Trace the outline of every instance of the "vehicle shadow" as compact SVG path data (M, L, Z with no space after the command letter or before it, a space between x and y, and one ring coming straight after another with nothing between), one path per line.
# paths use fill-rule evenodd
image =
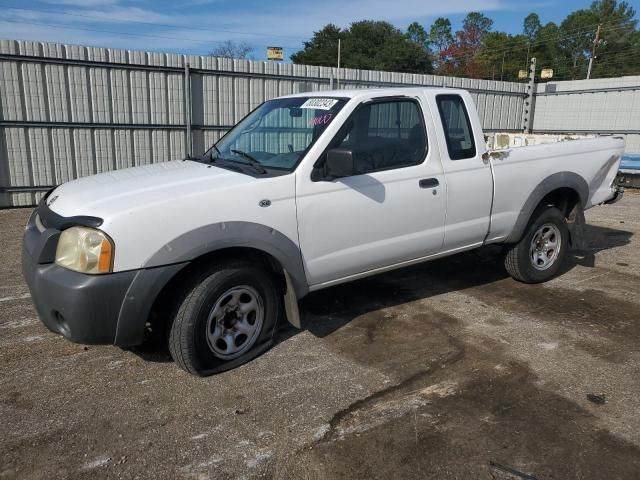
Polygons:
M300 302L302 329L320 337L324 337L339 329L361 315L374 311L429 298L449 292L463 290L505 279L508 275L503 265L503 249L499 246L489 246L374 276L311 293ZM593 268L595 264L595 256L598 252L628 244L633 232L589 225L584 226L585 249L581 251L572 250L560 274L567 273L578 265ZM281 328L276 341L283 341L299 332L286 323Z
M295 328L281 318L274 340L274 346L306 330L319 338L325 337L346 325L359 316L375 311L429 298L450 292L463 290L499 281L509 277L503 265L503 250L501 246L492 245L475 250L381 274L311 293L300 302L301 330ZM632 232L589 225L584 225L585 250L581 251L572 251L564 265L561 274L566 273L577 266L594 267L596 254L601 251L629 244ZM147 361L156 362L168 362L172 361L165 341L154 341L129 349L133 353Z
M601 251L625 245L629 243L633 233L628 231L595 226L587 224L584 225L584 250L580 250L573 251L567 263L572 268L577 265L593 268L595 265L595 255Z

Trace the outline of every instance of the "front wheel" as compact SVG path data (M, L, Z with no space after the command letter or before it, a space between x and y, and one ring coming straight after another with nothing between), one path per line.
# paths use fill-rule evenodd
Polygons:
M204 375L232 368L249 360L265 349L271 339L280 310L280 298L273 276L264 270L243 262L233 262L204 269L192 279L192 283L176 304L177 309L169 332L169 349L174 360L178 366L192 374Z
M540 283L551 279L556 276L561 268L567 254L569 243L569 232L564 215L557 208L549 207L539 212L530 223L522 239L518 243L509 246L505 259L505 266L510 276L519 281L526 283Z

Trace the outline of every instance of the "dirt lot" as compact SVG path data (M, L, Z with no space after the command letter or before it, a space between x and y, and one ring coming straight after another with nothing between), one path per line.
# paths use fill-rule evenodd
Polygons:
M588 211L587 252L573 256L565 274L550 283L534 286L519 284L507 277L494 250L473 252L311 294L303 303L304 330L282 329L276 347L244 367L210 378L194 378L177 369L164 352L125 351L115 347L82 347L49 332L38 321L19 271L21 234L28 210L0 210L0 478L275 478L638 479L640 474L640 195L628 194L621 203ZM586 399L590 393L607 395L603 406Z

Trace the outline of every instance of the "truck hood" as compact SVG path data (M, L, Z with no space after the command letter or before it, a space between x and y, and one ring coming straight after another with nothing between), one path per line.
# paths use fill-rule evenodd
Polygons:
M115 214L121 214L126 211L132 211L150 204L162 203L172 199L206 192L209 194L221 189L255 181L251 176L193 161L172 161L168 162L124 169L86 177L60 185L48 196L47 203L53 211L63 216L86 215L95 216L105 219Z

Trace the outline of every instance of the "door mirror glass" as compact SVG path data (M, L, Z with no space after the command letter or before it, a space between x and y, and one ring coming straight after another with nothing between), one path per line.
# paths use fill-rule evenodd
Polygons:
M325 175L331 179L351 176L355 174L355 170L352 150L337 148L335 149L330 149L327 153L325 164Z

